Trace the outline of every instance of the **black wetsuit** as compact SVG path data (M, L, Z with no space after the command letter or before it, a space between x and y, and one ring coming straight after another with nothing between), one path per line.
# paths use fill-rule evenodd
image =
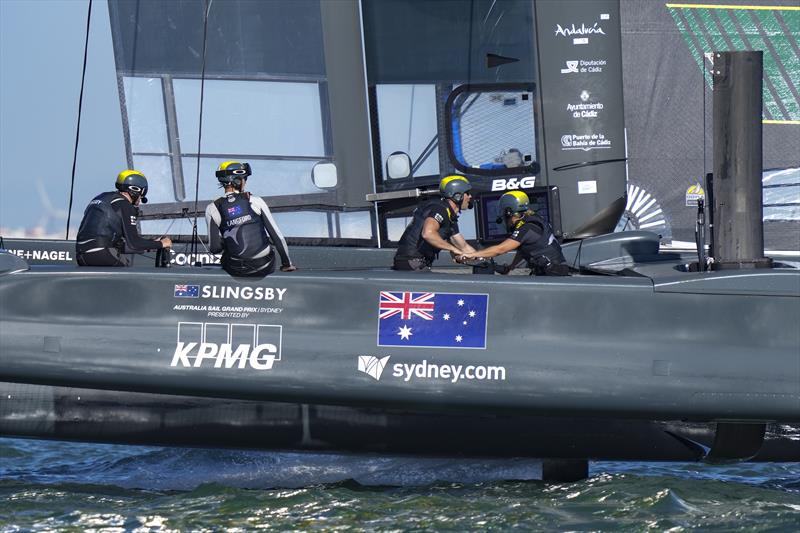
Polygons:
M568 275L568 269L561 248L548 223L542 217L535 215L525 215L522 219L515 223L509 238L520 243L518 252L527 262L534 275Z
M229 193L209 204L206 210L206 217L208 224L210 251L214 253L222 252L222 266L230 274L236 276L264 276L273 272L275 268L275 248L280 256L283 268L291 265L286 242L263 199L246 193Z
M141 238L137 226L139 211L125 196L116 191L102 193L94 198L87 207L80 225L76 241L76 253L77 261L80 266L129 266L130 262L129 258L122 254L140 253L150 250L156 250L163 247L162 242Z
M422 236L425 219L432 218L439 223L438 235L445 241L460 233L458 225L458 215L453 212L447 199L441 198L423 204L415 209L412 220L399 240L398 249L394 258L394 270L413 270L418 271L430 269L433 262L438 256L440 250L427 242Z

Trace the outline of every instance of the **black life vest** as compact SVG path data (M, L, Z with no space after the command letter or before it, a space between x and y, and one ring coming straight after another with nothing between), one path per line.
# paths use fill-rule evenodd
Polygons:
M112 207L112 202L122 201L129 202L126 198L116 191L102 193L94 198L87 207L80 225L76 239L78 252L82 252L82 248L91 248L104 247L122 249L123 223L121 211Z
M261 218L251 207L249 192L230 194L218 199L214 202L221 216L220 232L222 237L224 253L230 256L240 258L251 258L262 253L266 249L270 247L271 243Z
M526 215L514 225L512 232L521 231L525 231L525 225L531 224L531 230L539 234L538 239L522 239L519 249L529 264L534 261L539 257L546 257L552 264L558 264L566 262L559 243L554 235L548 222L540 216L535 214Z
M411 222L405 230L398 243L398 248L395 258L400 259L409 259L423 257L430 263L437 257L440 250L430 245L422 236L422 232L426 218L434 218L439 224L438 233L442 239L447 240L458 232L458 215L454 213L445 197L423 203L414 210Z

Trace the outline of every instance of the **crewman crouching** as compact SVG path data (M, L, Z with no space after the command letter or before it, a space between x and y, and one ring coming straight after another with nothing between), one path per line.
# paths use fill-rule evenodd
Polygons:
M528 195L521 191L511 191L501 196L499 203L499 216L496 223L504 222L510 234L508 238L500 243L481 250L463 254L463 259L491 258L517 249L515 257L510 264L497 268L501 273L507 274L524 260L531 269L531 274L538 275L563 276L569 275L569 270L559 244L548 222L531 210Z

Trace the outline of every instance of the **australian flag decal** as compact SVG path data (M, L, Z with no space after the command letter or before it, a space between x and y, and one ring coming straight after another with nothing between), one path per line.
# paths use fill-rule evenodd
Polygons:
M174 297L185 298L199 298L199 285L184 285L176 284L174 287Z
M425 293L419 292L399 292L381 291L379 299L378 346L399 346L486 349L486 341L488 302L488 294Z

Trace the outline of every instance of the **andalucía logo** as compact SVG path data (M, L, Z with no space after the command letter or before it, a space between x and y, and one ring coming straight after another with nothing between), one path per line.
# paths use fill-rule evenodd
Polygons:
M378 346L387 346L461 348L485 349L488 318L488 294L429 293L381 291L379 299Z
M358 370L372 377L376 380L379 380L386 365L391 356L386 356L380 359L374 356L362 356L364 355L358 357Z

